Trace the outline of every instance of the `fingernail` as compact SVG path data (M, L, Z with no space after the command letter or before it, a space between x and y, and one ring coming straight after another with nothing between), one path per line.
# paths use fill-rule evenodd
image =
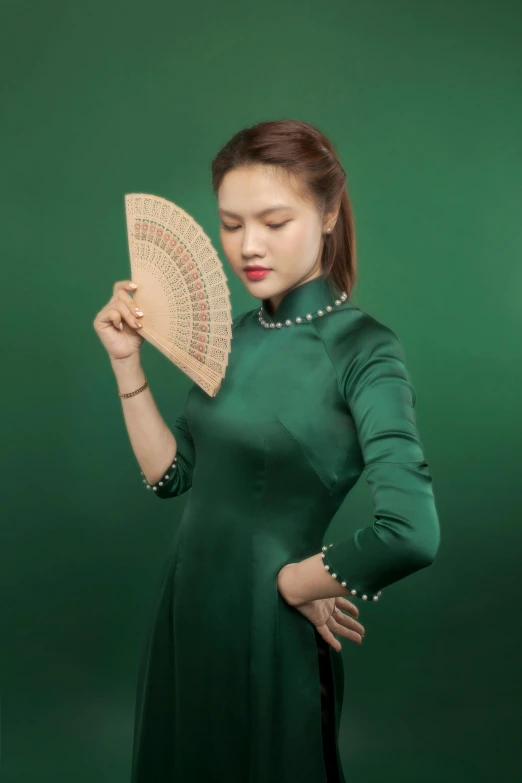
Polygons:
M124 329L123 328L123 322L120 322L119 327L120 330Z
M143 312L137 308L133 309L138 316L143 316Z
M130 283L129 286L131 289L136 289L137 287L137 285L133 283Z

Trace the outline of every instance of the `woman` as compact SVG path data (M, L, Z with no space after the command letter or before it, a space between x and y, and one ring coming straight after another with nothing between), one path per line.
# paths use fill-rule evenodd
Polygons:
M338 636L360 645L365 631L353 600L376 603L385 587L432 563L439 547L439 527L431 479L413 414L416 397L406 366L402 346L393 331L350 301L356 275L353 221L344 172L330 142L316 127L300 121L264 122L235 134L212 163L213 187L217 196L222 247L233 271L261 305L234 318L232 348L226 375L216 398L191 385L184 410L170 431L156 408L139 361L141 312L134 312L130 281L116 283L112 299L95 319L95 328L109 353L121 396L125 420L147 492L165 500L191 491L164 570L158 604L139 674L132 770L132 783L231 781L235 783L345 783L337 740L343 696L343 667ZM330 522L364 469L372 494L376 518L336 542L323 543Z

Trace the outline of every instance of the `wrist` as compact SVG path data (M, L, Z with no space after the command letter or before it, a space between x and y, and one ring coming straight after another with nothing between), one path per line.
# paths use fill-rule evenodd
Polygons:
M138 352L127 357L119 359L114 358L110 357L111 366L115 372L119 371L126 368L141 369L141 356Z
M111 365L117 381L118 389L119 393L126 393L131 392L145 383L145 374L140 362L139 358L130 357L126 359L116 360L111 360Z
M277 584L279 592L287 603L291 606L295 606L300 603L296 591L296 578L297 574L296 567L299 563L288 563L279 572L277 578Z
M320 599L336 597L344 597L350 595L349 589L342 586L338 580L332 579L332 575L329 571L325 570L322 555L319 553L294 564L288 564L281 569L278 575L278 586L283 597L290 605L294 606Z

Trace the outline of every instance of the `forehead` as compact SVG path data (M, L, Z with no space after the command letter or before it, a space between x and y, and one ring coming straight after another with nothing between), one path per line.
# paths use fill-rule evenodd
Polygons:
M303 201L299 195L297 186L285 170L277 171L267 166L259 167L244 167L235 169L228 172L223 179L217 194L218 200L218 213L250 214L255 215L275 205L283 205L288 209L294 210L301 209L305 206Z

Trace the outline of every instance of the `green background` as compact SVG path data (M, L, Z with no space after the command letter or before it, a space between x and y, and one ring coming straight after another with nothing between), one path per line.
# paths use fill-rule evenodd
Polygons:
M2 363L1 682L0 709L2 782L129 780L136 674L164 558L187 497L160 504L145 489L125 429L114 376L91 322L111 296L113 282L130 276L124 213L124 193L149 192L179 203L207 230L225 265L235 315L258 304L233 275L222 252L210 178L210 160L235 131L265 119L298 118L316 124L334 143L347 174L357 225L359 277L353 300L400 335L418 396L417 419L433 477L443 540L436 564L387 589L378 605L359 605L367 633L363 648L343 640L346 683L341 749L348 783L515 780L520 772L519 737L521 691L519 622L521 543L521 310L522 12L520 2L412 2L290 2L197 4L89 2L3 2L0 58L2 69ZM178 416L191 381L147 343L142 358L157 405L169 425ZM331 525L332 540L373 521L368 486L361 480Z

